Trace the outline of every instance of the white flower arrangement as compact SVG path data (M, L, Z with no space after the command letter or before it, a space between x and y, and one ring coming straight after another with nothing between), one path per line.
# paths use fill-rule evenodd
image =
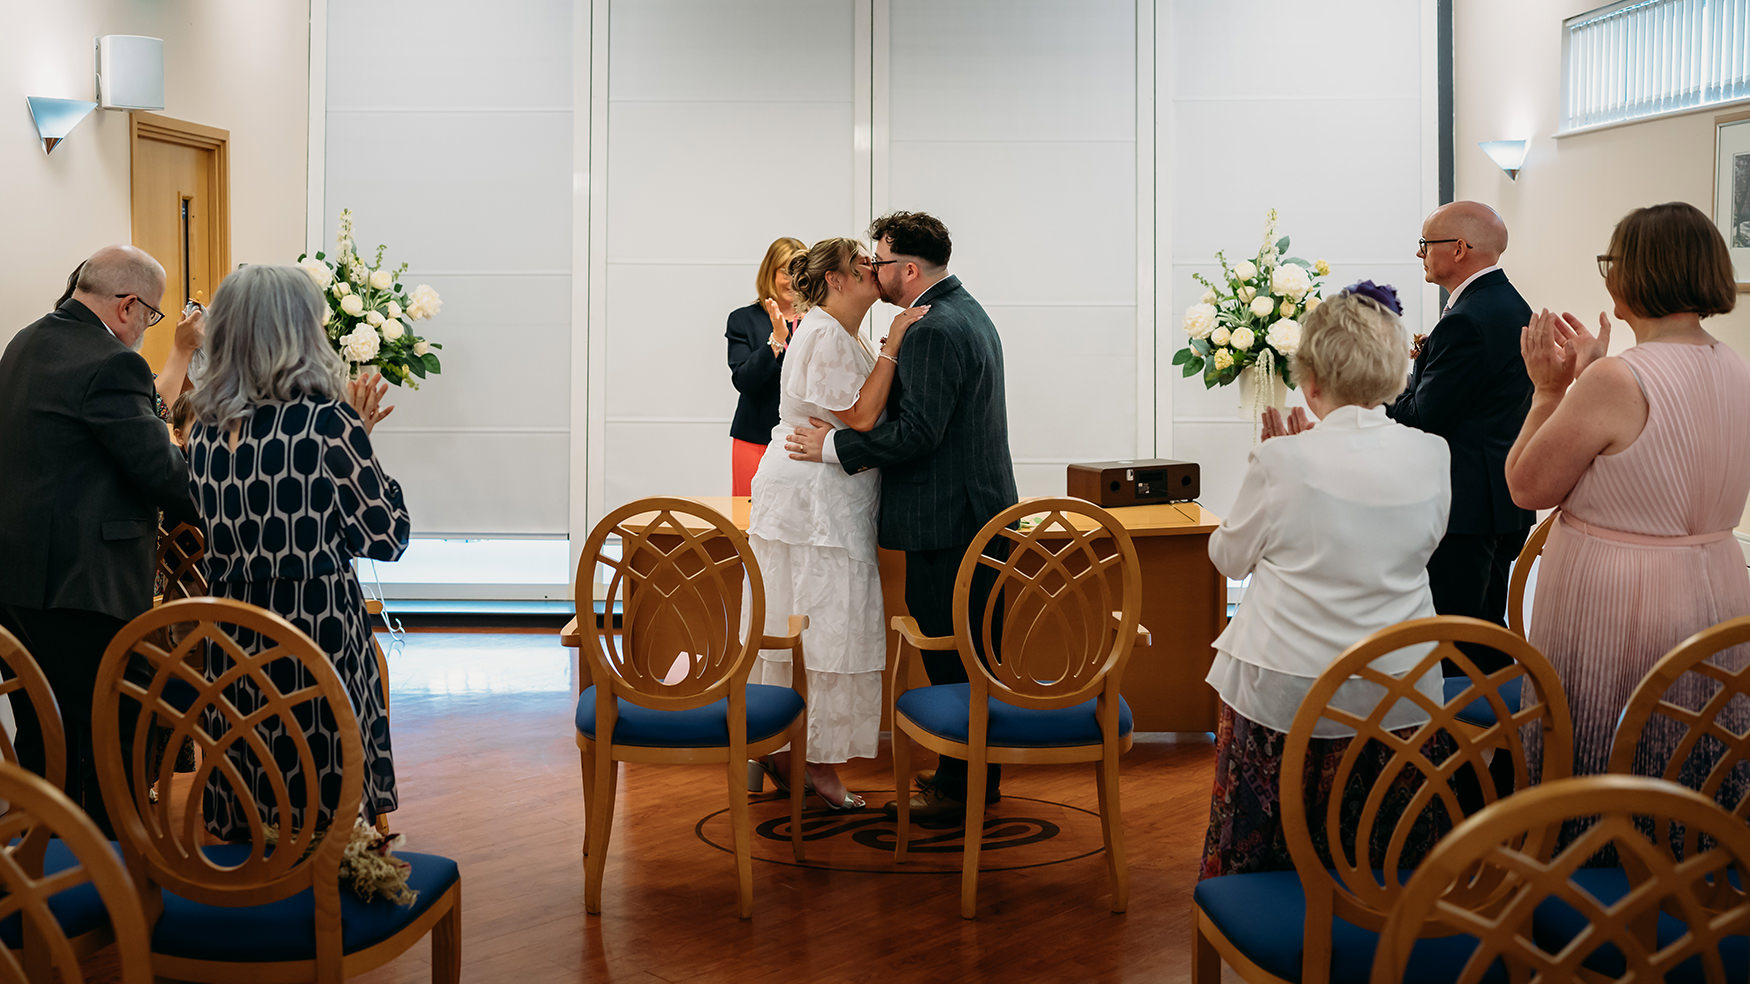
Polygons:
M384 267L385 246L379 245L372 260L367 263L356 250L352 212L341 211L336 253L331 257L322 252L298 257L298 263L324 293L330 311L323 325L331 343L356 372L369 368L377 370L387 382L418 389L418 380L441 372L441 363L435 351L443 346L415 333L409 323L437 316L442 303L436 291L422 283L408 291L400 279L408 266Z
M1215 254L1222 270L1221 284L1197 274L1195 279L1206 288L1199 303L1186 310L1183 326L1190 342L1175 354L1173 361L1187 377L1201 373L1206 387L1231 384L1245 369L1257 366L1293 385L1288 362L1300 345L1301 325L1294 317L1314 309L1320 302L1321 278L1329 274L1329 266L1323 259L1313 263L1285 255L1290 243L1289 237L1276 238L1277 211L1268 212L1263 241L1256 256L1229 265L1223 252Z

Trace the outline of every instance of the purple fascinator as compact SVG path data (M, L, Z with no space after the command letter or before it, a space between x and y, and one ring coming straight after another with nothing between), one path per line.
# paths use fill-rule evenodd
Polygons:
M1397 315L1402 316L1402 307L1395 289L1389 285L1378 285L1368 279L1344 288L1339 294L1356 294L1370 298Z

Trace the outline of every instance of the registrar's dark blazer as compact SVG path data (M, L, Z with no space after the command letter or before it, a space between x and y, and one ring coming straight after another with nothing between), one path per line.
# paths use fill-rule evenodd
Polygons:
M769 444L773 429L779 421L779 388L782 355L774 355L767 341L772 333L770 317L760 303L754 303L730 312L726 327L728 363L735 388L740 394L730 430L732 438L760 445Z
M1018 501L1008 440L1003 359L1000 339L987 313L955 277L949 276L921 294L913 305L929 305L932 310L908 329L900 349L896 378L889 395L886 420L866 433L841 428L833 436L834 450L847 473L880 466L882 479L879 545L898 550L930 550L965 546L992 516Z
M0 604L36 609L79 609L127 620L151 607L158 509L164 508L167 522L197 521L184 457L171 441L167 427L153 412L151 374L145 360L115 338L96 315L74 299L18 333L0 357Z
M1536 521L1535 512L1516 507L1506 486L1505 461L1530 407L1533 389L1520 350L1520 330L1529 322L1532 311L1501 270L1494 270L1473 281L1428 335L1413 366L1409 388L1387 407L1390 418L1447 439L1451 455L1452 506L1447 532L1454 534L1502 534L1530 528Z

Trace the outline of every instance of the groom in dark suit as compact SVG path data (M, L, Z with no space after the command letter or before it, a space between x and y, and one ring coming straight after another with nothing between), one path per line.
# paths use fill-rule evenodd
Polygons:
M98 666L111 638L128 620L151 607L158 509L172 522L196 519L186 463L153 409L151 372L137 350L148 327L160 320L165 271L152 257L131 246L111 246L85 261L69 301L12 337L0 362L0 559L0 625L16 635L41 666L53 689L66 729L67 792L108 832L111 828L97 785L91 732L93 694ZM41 773L46 753L33 708L22 698L12 705L19 726L16 747L23 766ZM132 726L123 726L124 753L131 744Z
M1513 504L1504 474L1505 459L1523 424L1533 392L1520 350L1521 329L1529 322L1531 310L1497 264L1507 245L1507 229L1497 212L1482 203L1463 201L1440 206L1425 219L1418 250L1428 280L1451 294L1441 318L1419 347L1408 388L1387 410L1393 420L1444 437L1450 448L1452 501L1448 530L1427 565L1435 609L1439 614L1471 616L1504 625L1509 570L1537 516ZM1464 647L1483 669L1505 666L1509 659L1493 650Z
M1002 347L997 331L983 308L947 269L952 243L943 223L924 213L897 212L876 220L869 233L876 246L873 264L883 300L901 307L929 305L929 312L908 329L897 363L897 374L888 399L886 421L866 433L815 426L798 429L790 438L792 457L835 462L852 474L874 466L882 469L879 545L906 552L905 598L909 612L927 636L952 636L954 584L962 558L977 532L993 516L1018 501L1008 440ZM967 791L966 761L942 756L935 774L919 775L920 792L911 799L911 814L917 818L963 816ZM923 654L931 684L965 683L968 676L957 652ZM974 614L984 611L992 584L975 577L970 605ZM987 803L998 799L999 767L988 770Z

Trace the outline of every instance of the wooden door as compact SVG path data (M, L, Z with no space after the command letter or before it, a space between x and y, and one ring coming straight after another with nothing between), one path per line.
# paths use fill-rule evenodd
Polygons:
M155 371L165 363L181 308L191 299L205 304L230 266L228 163L228 131L139 111L129 115L132 170L132 243L154 256L166 270L166 285L161 306L166 317L146 333L141 352Z

